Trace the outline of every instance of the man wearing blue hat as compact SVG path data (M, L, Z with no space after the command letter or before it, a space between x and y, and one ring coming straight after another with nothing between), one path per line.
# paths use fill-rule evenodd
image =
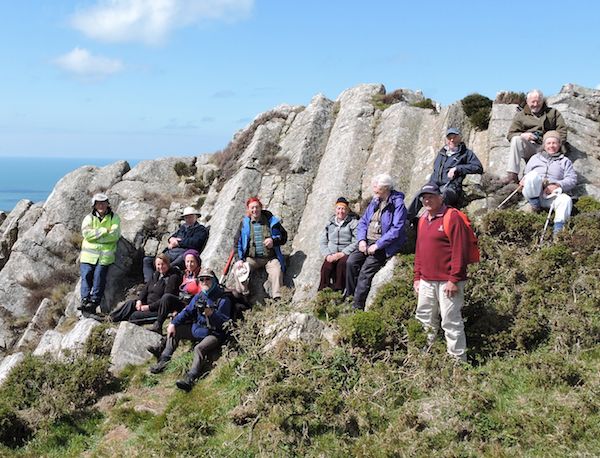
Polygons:
M446 144L438 153L435 160L432 174L429 181L436 184L439 187L446 205L458 208L463 205L464 196L462 185L465 176L469 174L483 174L483 169L482 164L473 151L467 148L462 140L461 133L456 127L449 127L446 132ZM420 199L417 196L412 202L408 209L408 220L411 221L415 219L422 207Z

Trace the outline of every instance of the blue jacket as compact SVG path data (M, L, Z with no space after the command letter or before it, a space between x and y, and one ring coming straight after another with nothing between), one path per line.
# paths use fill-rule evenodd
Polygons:
M481 163L473 151L469 150L464 143L461 143L457 152L451 156L447 156L446 152L446 148L442 148L439 152L435 160L433 170L430 181L436 183L440 188L447 184L458 192L462 192L462 184L464 177L468 174L483 174L483 168ZM448 179L448 172L452 167L456 167L456 174L453 180Z
M406 239L405 228L407 215L407 211L404 204L404 194L398 191L392 190L387 204L382 212L381 219L382 236L376 243L377 247L385 251L386 257L390 257L399 252ZM357 237L358 241L367 241L367 232L370 221L376 209L379 205L379 199L373 198L360 220L357 229Z
M267 217L273 241L273 249L280 263L282 272L285 272L285 261L280 248L286 241L283 235L280 219L267 210L261 210ZM237 241L237 251L239 259L245 261L246 258L249 251L250 237L250 216L245 216L242 220L240 228L240 235Z
M224 324L231 319L232 311L232 306L230 298L224 295L221 287L217 287L207 295L203 292L196 294L185 308L173 319L172 324L178 326L188 323L192 323L192 334L196 340L200 340L209 335L215 335L221 339L225 339L226 333L223 328ZM213 308L213 313L208 319L204 314L204 303Z

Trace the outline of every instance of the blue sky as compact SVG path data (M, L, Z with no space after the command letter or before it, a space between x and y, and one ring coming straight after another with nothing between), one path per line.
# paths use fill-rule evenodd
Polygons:
M597 1L477 1L449 2L438 1L266 0L88 0L84 1L8 0L0 3L0 156L81 156L141 159L175 155L195 155L223 148L235 133L258 114L282 103L306 105L319 91L334 100L342 90L364 82L383 83L388 91L403 87L420 91L445 106L475 91L493 98L499 90L526 91L537 86L548 94L556 94L563 84L571 82L589 87L600 86L600 36L597 24L600 12Z

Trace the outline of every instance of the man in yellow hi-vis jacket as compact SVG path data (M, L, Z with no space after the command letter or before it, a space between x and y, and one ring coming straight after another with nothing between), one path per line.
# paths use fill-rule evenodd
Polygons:
M120 238L120 218L111 209L110 204L106 195L99 193L92 197L92 212L85 217L82 223L82 233L83 239L80 260L81 288L81 305L79 309L84 312L94 313L102 300L109 266L114 263L118 239Z

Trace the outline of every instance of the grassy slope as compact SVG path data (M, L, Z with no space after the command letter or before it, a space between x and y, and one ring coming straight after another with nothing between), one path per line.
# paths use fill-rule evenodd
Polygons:
M456 365L446 357L443 340L423 353L423 334L412 317L415 301L411 288L411 256L401 257L394 281L381 290L370 312L352 313L337 294L323 293L306 307L340 330L340 344L336 349L326 345L284 344L268 354L261 350L266 341L259 332L265 322L290 305L270 306L251 312L237 334L237 344L227 348L213 370L188 395L173 388L173 383L189 363L192 355L183 348L165 375L147 376L145 368L133 368L119 384L109 385L109 401L90 408L91 401L105 393L92 390L101 378L101 362L96 363L97 373L68 377L74 370L57 371L71 392L90 393L89 397L58 395L47 377L39 390L15 389L24 378L38 380L22 369L0 391L0 430L22 418L30 429L29 439L19 446L0 448L0 454L11 456L297 456L481 456L600 456L600 217L595 213L580 214L557 243L535 246L545 217L507 211L488 214L479 228L483 261L472 269L465 314L471 365ZM39 401L49 391L55 394L53 403ZM31 421L40 411L48 421ZM31 362L29 372L39 367Z

